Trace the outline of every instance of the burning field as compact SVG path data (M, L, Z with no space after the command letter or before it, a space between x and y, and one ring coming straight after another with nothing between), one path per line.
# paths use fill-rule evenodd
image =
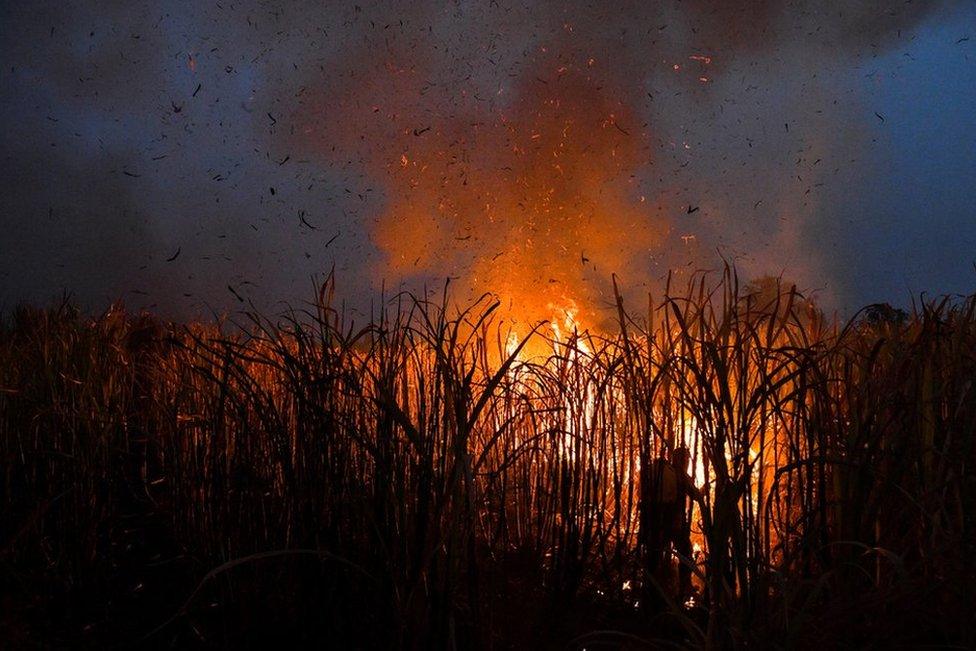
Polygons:
M5 135L0 201L0 320L0 648L203 648L559 649L976 647L976 300L971 276L947 267L972 264L975 68L967 67L969 35L948 32L976 14L953 0L891 4L879 0L619 3L397 3L297 8L246 1L232 5L48 10L8 17L23 35L5 39L1 115L28 120L22 137ZM920 282L945 279L944 296L919 295ZM919 296L903 309L864 296ZM943 65L957 76L916 88ZM293 287L315 277L311 300Z
M542 324L527 338L509 336L491 299L458 310L449 303L402 296L367 326L353 326L334 309L327 283L313 308L270 320L253 313L239 326L177 327L112 310L93 320L70 308L18 311L2 333L0 410L5 523L5 636L22 644L38 634L55 644L179 646L345 643L356 647L631 648L668 644L711 647L765 645L848 647L972 643L973 555L976 299L925 303L910 315L877 305L844 326L829 322L791 287L744 285L730 269L637 307L620 302L617 323L598 333L563 324ZM528 354L533 339L546 354Z

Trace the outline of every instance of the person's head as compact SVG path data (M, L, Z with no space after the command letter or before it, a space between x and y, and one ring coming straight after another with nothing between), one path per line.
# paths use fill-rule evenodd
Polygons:
M682 470L686 470L687 469L691 459L691 454L689 449L684 446L680 446L675 448L672 454L672 462L675 468Z

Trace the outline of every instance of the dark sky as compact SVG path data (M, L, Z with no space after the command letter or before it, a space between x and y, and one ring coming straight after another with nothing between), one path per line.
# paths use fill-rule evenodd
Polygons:
M632 287L656 289L667 270L716 266L718 251L735 260L745 275L781 274L816 292L824 305L847 313L868 302L907 303L913 293L971 293L976 284L976 3L862 0L725 2L600 3L369 3L182 2L6 3L1 11L0 308L25 300L44 303L68 289L83 306L98 310L117 297L179 319L241 307L228 287L266 309L311 298L311 276L336 268L341 296L363 311L378 289L472 273L465 256L481 256L494 244L476 239L452 252L440 240L412 270L392 263L392 249L411 235L394 213L403 202L392 169L418 145L463 132L479 121L507 121L559 61L586 70L586 87L624 108L643 159L628 171L628 196L648 208L608 237L603 252L620 245L627 255L595 261L593 274L619 273ZM475 166L498 161L481 146L470 154ZM566 256L585 258L586 241Z

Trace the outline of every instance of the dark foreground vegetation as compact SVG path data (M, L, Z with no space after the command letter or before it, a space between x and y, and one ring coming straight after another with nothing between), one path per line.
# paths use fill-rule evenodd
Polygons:
M846 326L830 324L792 290L756 292L728 271L714 282L704 278L642 309L622 305L612 332L555 342L549 360L511 354L487 300L462 313L404 296L366 327L351 327L331 308L328 283L313 308L270 320L251 314L243 325L170 326L116 309L91 320L67 305L6 315L0 339L0 647L21 648L132 646L142 648L477 648L871 647L976 646L976 452L976 298L928 302L909 315L879 306L867 310ZM689 447L701 505L694 508L693 554L671 559L693 573L691 598L648 569L647 540L656 521L646 470L681 445Z

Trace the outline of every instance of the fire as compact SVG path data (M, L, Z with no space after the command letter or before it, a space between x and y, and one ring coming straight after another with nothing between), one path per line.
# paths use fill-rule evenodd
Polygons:
M550 304L550 308L556 316L549 322L554 334L554 354L560 355L559 345L564 343L573 350L573 359L579 359L579 354L591 355L592 351L586 343L580 336L580 326L577 320L579 309L575 301L570 299L565 306L561 307ZM558 315L562 315L561 320Z
M669 227L661 220L662 206L641 183L642 171L652 164L652 138L632 99L644 95L637 82L629 89L597 58L566 47L544 47L535 52L534 61L514 80L490 93L468 87L432 89L419 71L392 63L387 66L390 83L365 84L348 94L345 111L361 124L328 134L329 147L343 162L364 145L352 134L371 133L364 162L366 173L384 185L385 206L371 221L371 239L383 256L373 270L377 283L451 277L455 295L460 302L490 292L502 302L498 314L523 337L538 324L563 319L564 306L570 306L581 329L597 329L606 318L600 308L612 305L608 282L611 275L645 263L659 250Z
M521 341L517 332L511 329L507 337L505 348L505 353L506 357L511 357L517 354L519 345Z

